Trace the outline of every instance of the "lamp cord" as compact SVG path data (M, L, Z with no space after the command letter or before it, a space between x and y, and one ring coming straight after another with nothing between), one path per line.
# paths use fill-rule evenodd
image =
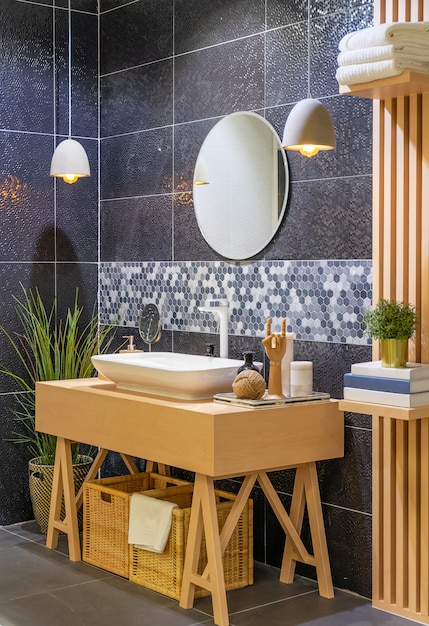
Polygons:
M71 49L72 45L71 42L72 38L71 19L71 0L68 0L68 99L69 105L68 118L68 134L70 139L71 137L72 124L71 121L71 109L72 87L71 69L72 57Z
M307 47L307 76L308 98L311 98L310 79L310 68L311 70L310 61L311 52L310 33L311 29L310 28L311 0L308 0L307 11L307 40L308 38Z

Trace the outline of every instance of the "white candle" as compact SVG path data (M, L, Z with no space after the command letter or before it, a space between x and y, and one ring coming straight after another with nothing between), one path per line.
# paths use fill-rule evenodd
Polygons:
M293 333L286 332L286 351L284 356L282 360L281 368L282 386L282 391L283 395L288 397L291 395L290 390L290 365L293 360L293 343L294 337Z
M293 397L311 395L313 388L313 365L311 361L292 361L290 364L290 395Z

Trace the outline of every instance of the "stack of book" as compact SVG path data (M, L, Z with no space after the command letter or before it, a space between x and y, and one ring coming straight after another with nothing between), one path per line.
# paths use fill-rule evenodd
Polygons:
M429 405L429 364L413 363L407 363L407 368L387 368L381 366L381 361L352 364L351 373L344 375L344 400L365 402L409 408L414 408Z

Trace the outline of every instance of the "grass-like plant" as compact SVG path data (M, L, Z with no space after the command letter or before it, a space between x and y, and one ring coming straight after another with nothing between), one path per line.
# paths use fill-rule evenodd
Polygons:
M417 316L415 308L413 305L394 300L380 299L373 309L368 309L364 315L364 322L366 334L380 340L387 339L410 339L416 330L417 322Z
M82 319L83 307L78 305L78 289L76 293L73 308L68 309L64 320L57 320L57 304L55 298L49 310L46 308L37 288L27 290L21 285L23 292L23 299L14 298L16 304L15 308L23 331L11 334L1 325L0 330L8 340L22 367L20 374L7 367L0 367L0 373L10 377L18 384L19 391L14 393L16 402L12 412L14 417L21 425L20 432L14 432L13 443L26 444L32 456L40 458L41 464L50 465L55 462L56 436L38 432L35 427L35 382L90 377L95 372L90 357L107 351L114 337L114 326L100 326L94 307L90 321L82 327ZM73 461L79 458L79 443L73 446Z

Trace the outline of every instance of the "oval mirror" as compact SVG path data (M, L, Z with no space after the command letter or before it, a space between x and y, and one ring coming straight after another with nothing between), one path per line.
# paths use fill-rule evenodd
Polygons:
M251 112L239 112L228 115L218 122L208 134L201 147L195 167L193 194L196 217L201 233L209 245L217 252L228 259L239 260L250 258L262 250L270 241L279 227L285 212L289 187L289 174L286 156L278 136L271 124L259 115Z
M151 303L145 305L142 311L139 322L139 333L141 338L151 349L151 345L159 340L161 336L161 322L158 308L155 304Z

